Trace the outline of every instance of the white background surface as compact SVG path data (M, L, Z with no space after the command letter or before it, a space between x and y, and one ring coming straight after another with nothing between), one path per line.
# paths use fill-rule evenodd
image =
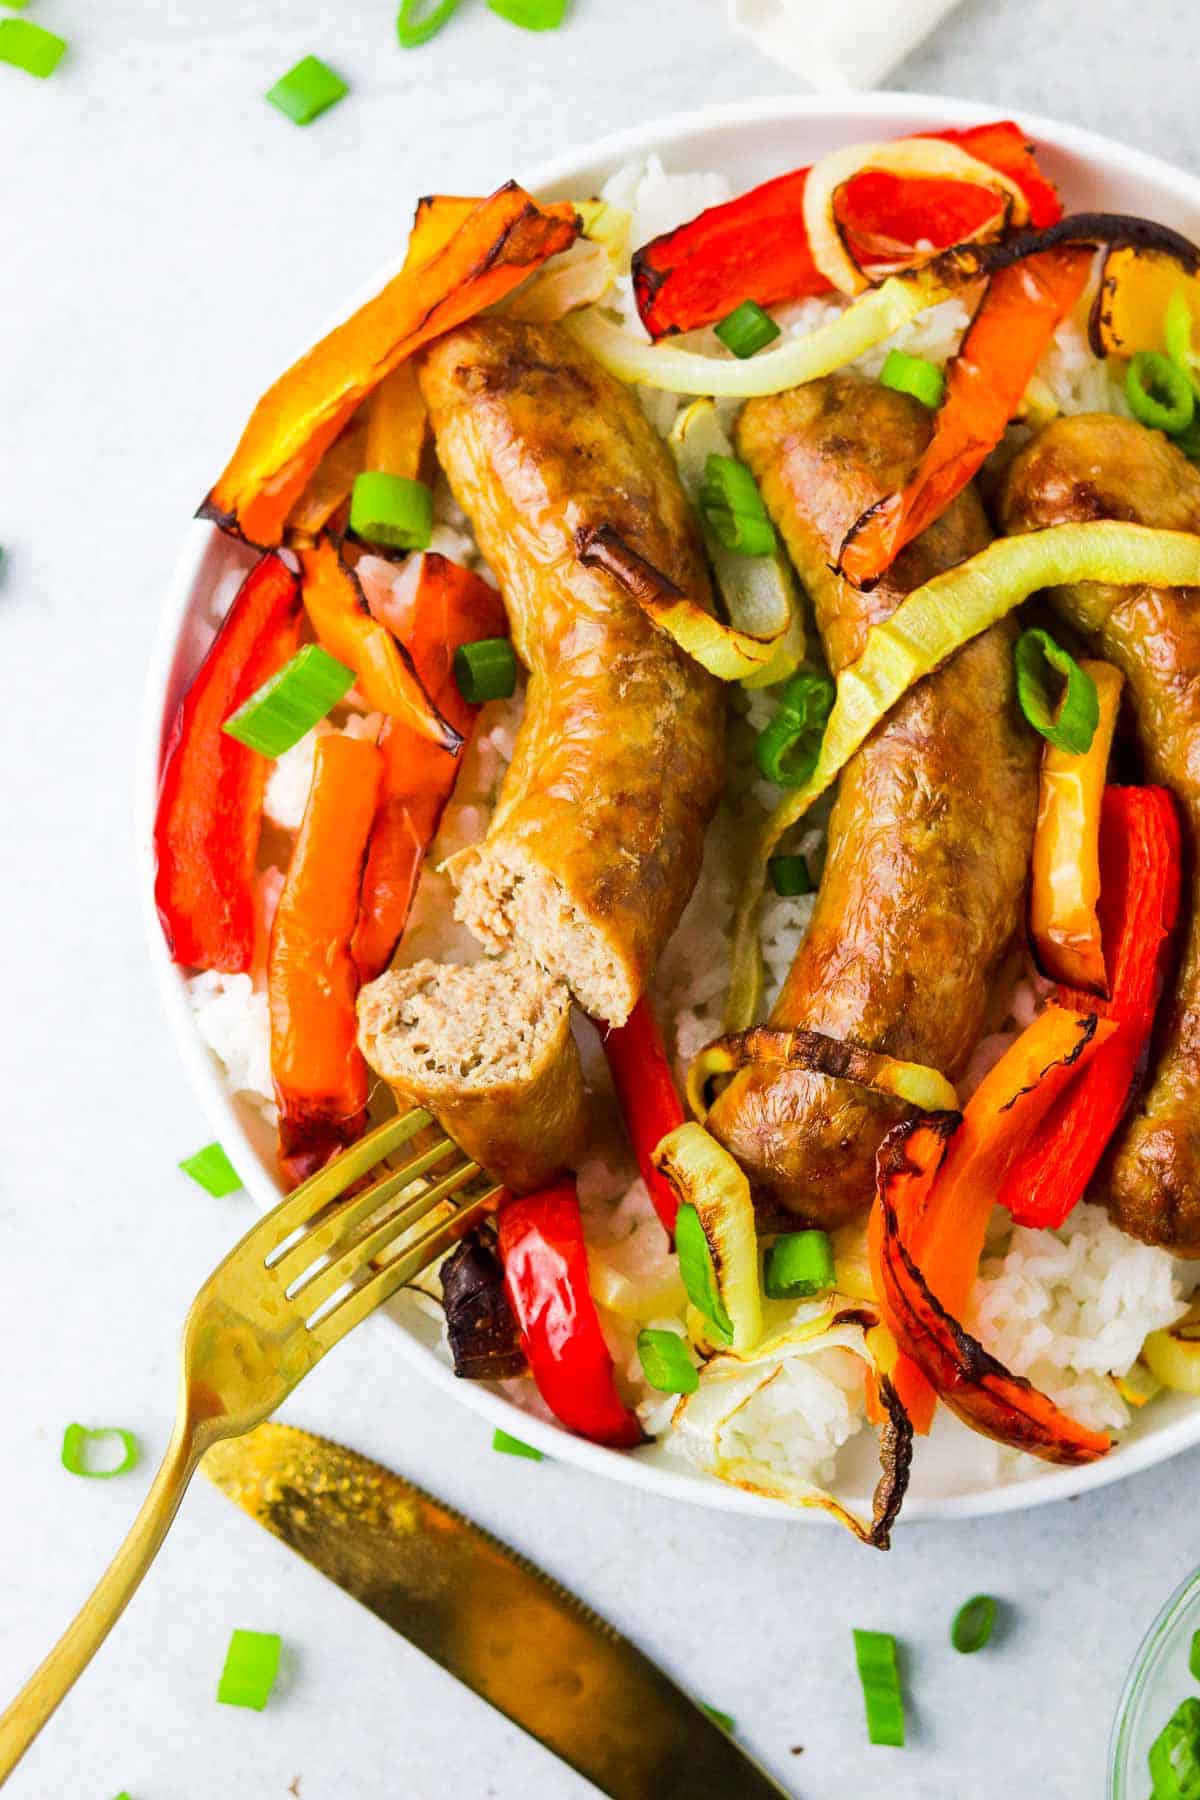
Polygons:
M786 78L724 32L717 0L576 0L571 29L540 39L515 32L472 0L430 48L405 56L394 47L392 4L289 0L36 0L30 16L72 38L71 59L44 85L0 66L0 545L0 845L0 1214L0 1365L5 1421L0 1492L0 1693L14 1690L80 1602L128 1523L170 1428L178 1323L195 1286L251 1217L248 1199L210 1200L173 1168L208 1136L159 1019L142 948L131 858L130 777L145 656L182 525L219 466L257 392L370 270L393 253L419 191L473 191L604 131L695 104L776 92ZM383 1323L365 1328L314 1374L286 1415L385 1459L489 1524L603 1611L697 1693L735 1715L743 1735L804 1800L1092 1799L1102 1792L1105 1737L1124 1671L1153 1612L1200 1554L1195 1498L1200 1452L1093 1497L1024 1515L904 1532L886 1559L837 1534L682 1510L570 1470L494 1456L482 1421L436 1404L391 1352ZM144 1591L8 1789L14 1800L106 1799L125 1788L135 1800L571 1799L593 1792L198 1482ZM1190 0L969 0L895 82L1063 116L1197 167L1200 135L1193 75L1200 28ZM903 1753L866 1746L849 1627L892 1629L905 1643L912 1743ZM283 1679L264 1715L217 1706L212 1696L232 1627L280 1630L288 1647ZM71 1420L132 1426L147 1449L144 1468L114 1483L76 1482L57 1466L63 1424ZM326 57L353 84L353 96L307 131L296 130L259 95L307 52ZM981 1588L1006 1597L1009 1625L985 1658L956 1658L945 1638L956 1605Z

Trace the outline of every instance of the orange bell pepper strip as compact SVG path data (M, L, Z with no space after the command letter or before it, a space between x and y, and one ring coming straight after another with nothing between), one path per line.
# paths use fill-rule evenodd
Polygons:
M1040 773L1039 806L1032 854L1029 907L1029 937L1039 965L1047 976L1090 995L1108 993L1101 928L1096 907L1100 892L1099 838L1109 756L1117 720L1124 677L1111 663L1084 659L1080 666L1096 685L1100 716L1089 749L1077 755L1048 742L1043 746Z
M292 657L299 643L300 599L297 579L277 556L263 557L244 581L176 715L166 747L154 827L156 857L155 902L173 961L206 970L243 974L251 969L255 937L255 872L269 760L221 730L225 720Z
M418 200L406 252L405 267L411 267L427 261L443 247L481 203L480 197L440 195L421 196ZM561 206L548 206L543 209L550 213L558 213Z
M877 1193L873 1215L873 1263L880 1302L891 1331L902 1352L919 1366L945 1404L968 1426L1003 1443L1058 1464L1081 1465L1100 1459L1111 1447L1111 1439L1073 1420L1026 1380L1013 1375L974 1339L935 1292L912 1245L914 1223L935 1213L944 1155L960 1129L956 1114L931 1114L894 1128L881 1146L877 1166Z
M293 1184L320 1168L337 1149L354 1140L363 1129L368 1091L367 1067L357 1045L356 1000L359 981L349 946L358 916L365 853L376 807L383 760L376 746L333 732L317 739L309 798L277 908L271 936L268 967L272 1073L278 1106L280 1164Z
M368 403L363 468L413 480L419 480L427 432L427 412L420 390L415 365L405 361L377 387Z
M357 577L332 539L324 535L313 547L299 550L304 606L318 640L327 651L355 671L358 688L369 706L405 723L419 735L457 755L463 738L432 700L415 667L410 651L381 623L372 616Z
M997 272L990 280L983 299L956 353L947 366L945 389L928 446L905 486L875 503L852 526L841 547L837 571L861 588L868 588L889 568L901 550L938 518L966 486L1001 439L1055 330L1076 304L1088 280L1094 253L1090 246L1068 246L1039 252Z
M326 452L288 518L284 535L290 546L310 545L349 498L357 475L367 467L368 420L364 412L360 412L348 424Z
M420 347L503 298L548 257L567 247L578 233L578 220L570 206L542 209L516 183L509 183L479 205L428 259L402 270L371 300L314 346L268 390L256 407L229 464L200 508L200 514L252 543L270 547L280 543L287 519L327 450L373 388Z
M363 878L359 914L352 941L352 953L363 984L389 966L409 915L424 858L456 781L461 760L396 719L389 720L380 739L383 773ZM435 553L425 553L416 590L401 612L393 602L387 615L399 638L408 644L415 666L442 713L467 740L480 710L463 699L453 676L453 652L464 643L503 635L508 627L499 594L481 577Z
M1157 1005L1166 979L1181 900L1182 845L1178 815L1170 793L1162 788L1108 787L1103 796L1099 849L1100 890L1099 917L1111 992L1105 1001L1060 988L1057 999L1065 1008L1089 1007L1120 1024L1120 1029L1093 1057L1089 1066L1054 1103L1036 1134L1014 1160L996 1196L1020 1225L1059 1227L1082 1196L1129 1104L1146 1057Z

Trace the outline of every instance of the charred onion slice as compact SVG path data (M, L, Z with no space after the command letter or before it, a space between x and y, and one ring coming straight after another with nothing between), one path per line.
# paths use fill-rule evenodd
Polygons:
M505 1379L528 1372L528 1365L505 1286L504 1270L491 1240L478 1231L463 1240L439 1268L448 1339L457 1376L468 1379Z
M884 173L908 179L943 179L985 187L997 196L995 217L984 222L967 242L998 236L1009 224L1024 225L1029 219L1029 204L1020 186L1008 176L954 144L934 138L911 138L846 146L820 159L809 171L803 193L803 220L816 266L834 288L848 295L860 294L873 284L851 255L835 211L840 193L855 176L868 172Z
M701 1050L689 1066L686 1092L691 1110L701 1124L706 1116L708 1083L717 1075L732 1074L749 1063L802 1069L867 1086L892 1095L925 1111L956 1110L959 1101L953 1085L935 1068L899 1060L811 1030L786 1030L763 1026L719 1036Z
M697 1124L688 1121L666 1135L653 1153L653 1164L676 1192L680 1205L692 1206L698 1216L708 1248L717 1289L732 1329L732 1345L735 1351L751 1351L762 1337L762 1315L757 1236L748 1180L732 1156Z
M714 676L727 681L738 680L763 668L771 659L787 623L777 621L770 635L764 638L724 623L682 592L668 577L639 555L610 526L580 527L575 534L576 555L585 567L600 568L610 575L638 604L655 626L673 639L680 648Z
M886 1137L877 1158L877 1200L881 1246L877 1269L885 1315L901 1349L918 1364L947 1406L968 1426L1005 1444L1054 1463L1077 1465L1096 1461L1112 1448L1109 1436L1089 1430L1059 1410L1047 1396L1006 1369L939 1304L905 1244L907 1222L920 1214L958 1120L956 1115L934 1116L896 1126Z

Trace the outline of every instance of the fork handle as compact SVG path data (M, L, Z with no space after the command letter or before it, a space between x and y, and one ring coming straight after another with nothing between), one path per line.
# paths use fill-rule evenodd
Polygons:
M0 1718L0 1786L6 1780L49 1718L94 1656L136 1590L163 1541L206 1445L200 1442L186 1414L178 1420L167 1451L127 1537L90 1596L58 1642Z

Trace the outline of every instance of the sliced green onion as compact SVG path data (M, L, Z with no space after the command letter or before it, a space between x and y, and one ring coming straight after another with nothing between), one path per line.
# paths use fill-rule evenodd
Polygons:
M1193 1632L1189 1653L1189 1671L1195 1680L1200 1681L1200 1630Z
M428 41L440 31L461 4L461 0L442 0L427 11L423 11L426 0L402 0L396 20L397 37L402 48L407 49L418 47Z
M356 477L351 498L350 529L359 538L394 549L423 550L430 543L433 521L433 495L426 484L380 471L365 471Z
M41 79L47 78L55 71L68 47L67 40L31 22L20 20L2 20L0 24L0 62L9 64Z
M222 729L232 737L268 757L277 758L295 745L343 698L356 679L355 671L333 657L316 643L306 645L224 722Z
M778 1237L767 1249L764 1266L764 1290L769 1297L779 1299L810 1297L829 1290L835 1284L835 1264L830 1238L822 1229L808 1229Z
M944 375L941 368L923 358L893 348L888 354L879 377L881 385L912 396L932 410L940 405L944 390Z
M638 1333L637 1350L647 1382L659 1392L683 1394L695 1392L699 1386L698 1374L682 1337L668 1329L645 1328Z
M1200 1794L1200 1700L1189 1698L1182 1702L1151 1746L1148 1757L1149 1767L1154 1786L1152 1800L1195 1800Z
M494 1452L520 1457L539 1462L544 1460L544 1453L501 1429L497 1428L494 1433L492 1447Z
M516 689L517 665L510 641L506 637L473 641L459 646L454 655L453 670L456 683L463 698L472 704L482 704L490 700L510 697Z
M676 1218L675 1232L680 1274L689 1299L708 1322L714 1335L720 1342L731 1344L733 1340L733 1326L720 1294L704 1229L696 1208L688 1202L679 1207Z
M891 1634L853 1629L857 1665L864 1696L869 1739L872 1744L903 1747L905 1739L905 1722L895 1639Z
M742 360L748 358L781 335L780 327L755 301L747 299L714 326L715 334L731 353Z
M1052 745L1070 754L1081 755L1089 751L1099 720L1099 701L1095 681L1044 630L1033 628L1023 631L1013 649L1018 700L1026 720ZM1051 669L1064 678L1066 687L1056 707L1052 701L1046 673Z
M834 684L828 677L811 671L799 671L784 687L775 716L758 736L754 748L756 764L764 778L784 787L800 787L806 782L816 766L825 730L836 696Z
M563 22L566 10L567 0L487 0L488 7L498 16L527 30L540 31L555 29Z
M221 1144L213 1142L179 1163L178 1167L214 1197L221 1198L240 1190L244 1186Z
M1135 418L1149 427L1159 429L1170 435L1176 435L1191 426L1195 411L1195 396L1189 376L1167 357L1158 352L1143 350L1135 353L1128 366L1125 383L1126 395Z
M703 1702L697 1702L699 1709L709 1718L723 1730L731 1736L736 1732L736 1722L732 1716Z
M981 1594L971 1598L960 1607L953 1620L950 1635L953 1648L961 1654L972 1654L983 1648L991 1638L998 1606L993 1596Z
M806 857L798 853L777 855L767 860L767 872L777 895L784 897L794 897L806 895L815 891Z
M265 98L298 125L307 125L349 93L348 84L316 56L309 55L301 60L267 91Z
M217 1698L220 1703L262 1711L266 1705L278 1672L281 1650L281 1640L278 1634L235 1629L232 1634L217 1692Z
M0 3L14 11L23 11L29 5L29 0L0 0Z
M770 555L776 550L776 537L753 475L745 465L732 456L708 454L700 496L700 509L707 524L724 548L745 555Z
M140 1447L136 1436L130 1431L115 1427L87 1428L73 1422L65 1428L60 1455L62 1465L68 1472L81 1477L106 1479L121 1475L134 1467L140 1459ZM114 1451L118 1442L122 1448L121 1459L111 1467L94 1466L89 1446L103 1446L102 1453Z

